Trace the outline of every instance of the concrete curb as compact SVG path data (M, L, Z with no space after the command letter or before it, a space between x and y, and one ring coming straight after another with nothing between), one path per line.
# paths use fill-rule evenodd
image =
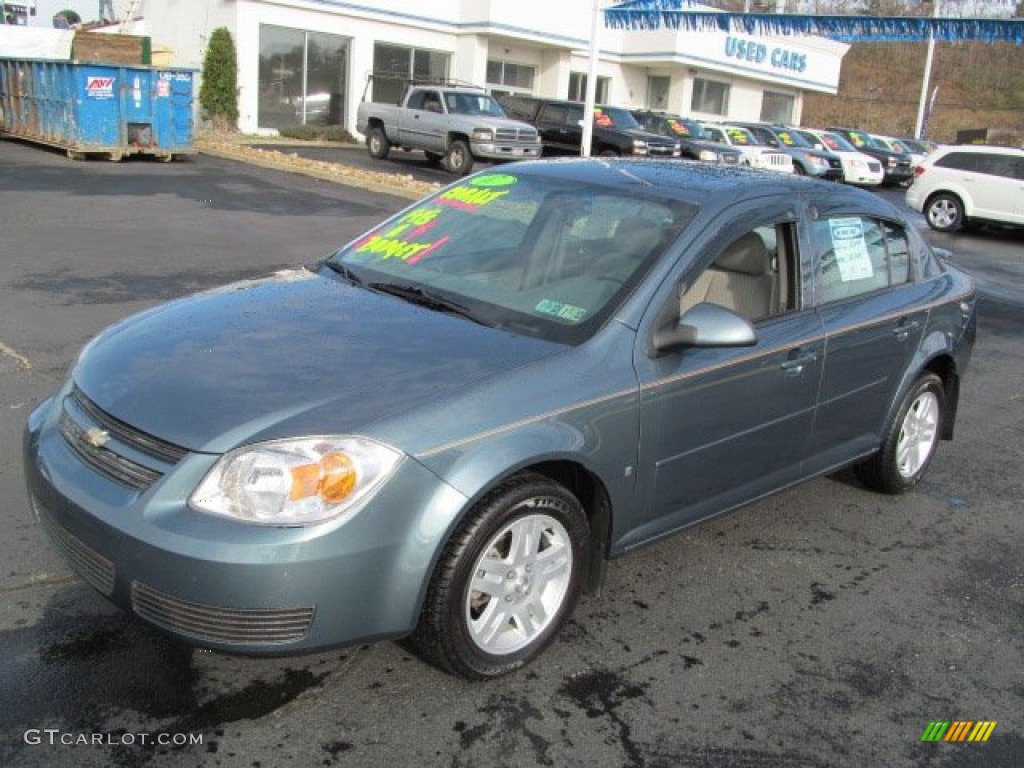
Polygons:
M196 150L201 153L275 170L301 174L326 181L412 199L418 199L441 188L440 184L419 181L411 177L397 174L373 173L333 163L303 158L277 150L268 150L232 143L200 139L193 142ZM296 145L281 144L283 148Z

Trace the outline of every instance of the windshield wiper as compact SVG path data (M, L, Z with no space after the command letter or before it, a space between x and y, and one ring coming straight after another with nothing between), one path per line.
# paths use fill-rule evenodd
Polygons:
M398 297L417 305L430 309L460 316L482 325L489 326L491 325L477 317L469 308L462 304L436 293L424 289L418 286L398 284L383 282L372 282L366 285L370 289Z
M343 263L334 261L329 258L322 261L323 264L353 285L362 286L364 281L358 276L348 267Z

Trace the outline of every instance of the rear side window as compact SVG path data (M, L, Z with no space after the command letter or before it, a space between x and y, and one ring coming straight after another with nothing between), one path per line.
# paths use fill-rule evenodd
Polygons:
M959 170L973 171L977 170L977 155L966 152L951 152L946 155L936 160L934 166L948 168Z
M815 279L816 304L822 305L866 294L909 281L911 277L909 241L903 229L890 223L859 216L839 216L819 220L814 223L814 235L816 260Z

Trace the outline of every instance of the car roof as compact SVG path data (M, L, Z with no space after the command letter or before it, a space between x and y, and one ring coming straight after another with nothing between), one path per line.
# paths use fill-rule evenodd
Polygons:
M620 158L611 159L570 157L518 162L509 167L531 175L554 176L582 183L591 183L623 191L635 190L638 195L646 193L707 207L709 200L714 200L717 207L727 206L738 201L763 197L794 197L805 195L830 207L843 208L845 204L859 212L900 220L902 215L897 208L876 194L861 189L806 177L729 165L682 162L676 159Z
M976 152L980 154L994 154L992 153L1004 154L1008 153L1024 156L1024 148L1017 148L1012 146L984 145L965 144L963 145L948 145L941 147L935 151L937 157L938 153L946 154L953 151L964 152Z

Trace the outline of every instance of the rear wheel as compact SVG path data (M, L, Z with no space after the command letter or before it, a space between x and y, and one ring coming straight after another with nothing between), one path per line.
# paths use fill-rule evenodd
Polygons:
M879 452L856 467L858 476L868 487L885 493L896 494L906 492L916 485L927 469L935 453L945 417L945 394L941 379L933 373L926 373L919 378L907 393L885 435Z
M377 159L386 159L390 151L391 145L382 128L378 127L374 127L370 131L367 137L367 148L370 156Z
M461 176L468 174L472 168L474 163L474 159L467 142L463 140L452 141L444 158L444 163L449 171L454 174Z
M425 660L449 672L471 679L488 679L512 672L532 660L550 643L571 614L580 593L589 532L587 521L578 500L566 488L540 475L528 474L507 481L483 499L445 548L428 591L420 620L408 643Z
M959 198L949 193L941 193L929 199L925 207L925 216L929 226L938 231L949 232L954 232L959 230L964 226L965 220L963 205Z

